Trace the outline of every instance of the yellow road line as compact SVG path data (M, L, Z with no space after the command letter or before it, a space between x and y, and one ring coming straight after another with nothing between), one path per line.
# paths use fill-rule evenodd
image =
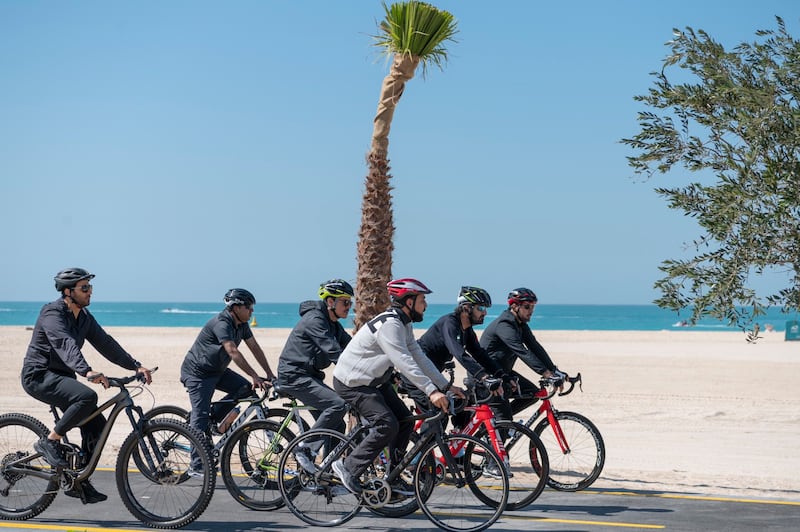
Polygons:
M757 499L752 499L712 496L690 495L659 493L641 493L622 491L585 491L586 494L601 495L623 496L644 497L674 499L738 503L755 504L783 505L792 506L800 506L800 501L784 501Z
M41 530L50 530L68 532L142 532L141 529L136 530L132 529L111 528L99 527L89 527L69 525L50 525L38 523L23 523L18 522L14 523L0 523L0 529L5 528Z

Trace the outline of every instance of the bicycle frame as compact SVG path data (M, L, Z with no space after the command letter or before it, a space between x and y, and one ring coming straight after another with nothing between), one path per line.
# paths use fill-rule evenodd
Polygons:
M554 383L547 380L542 380L540 390L535 393L533 397L541 401L541 404L528 420L521 424L530 429L540 416L540 415L545 414L554 432L555 437L561 449L562 453L566 454L570 452L570 448L556 415L558 411L552 405L551 399L556 393L557 388L554 387L552 391L547 390L546 385ZM570 386L567 391L558 393L559 397L571 393L576 383L580 385L582 381L580 373L575 377L569 378Z

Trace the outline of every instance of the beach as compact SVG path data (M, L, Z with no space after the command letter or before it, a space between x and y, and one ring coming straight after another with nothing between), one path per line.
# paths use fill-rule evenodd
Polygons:
M751 497L800 500L800 455L796 454L800 437L800 342L786 342L782 333L765 332L755 344L746 343L743 332L640 331L534 331L560 369L572 374L582 373L584 389L554 400L555 408L578 412L590 418L603 434L607 456L604 470L594 487L627 490L648 490L730 497ZM158 404L177 404L188 408L188 396L179 381L180 363L200 328L158 327L106 327L107 331L147 367L159 366L152 383L135 401L146 410ZM27 412L52 427L52 417L47 406L26 395L18 379L31 332L25 326L0 326L0 357L7 362L0 381L0 413ZM254 328L254 333L274 369L289 329ZM101 463L114 466L116 449L131 429L124 418L119 418ZM87 344L83 352L94 369L116 377L129 373L105 360ZM515 369L535 381L535 374L519 361ZM101 402L113 396L113 391L96 387ZM246 347L241 348L252 365L256 363Z

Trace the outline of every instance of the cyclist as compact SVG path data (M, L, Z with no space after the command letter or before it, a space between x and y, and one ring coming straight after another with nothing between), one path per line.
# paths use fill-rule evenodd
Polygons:
M482 381L493 375L497 377L505 377L504 372L497 362L489 356L481 346L472 326L484 323L487 310L492 304L490 295L486 290L472 286L463 286L460 290L454 311L439 318L419 339L419 344L426 355L440 372L444 371L445 364L455 358L467 371L470 377ZM420 390L413 386L407 378L401 375L402 388L415 402L422 411L429 410L431 406L426 395ZM470 412L463 412L453 417L454 425L461 427L469 420ZM493 395L502 394L501 379L490 385Z
M264 389L275 378L264 353L251 331L249 323L256 300L248 290L235 288L227 291L224 297L225 309L206 323L186 355L181 367L180 380L188 392L191 406L190 425L210 437L210 405L215 389L226 393L222 401L229 401L232 409L234 400L250 395L253 388ZM243 340L266 373L266 378L261 377L246 360L238 347ZM251 377L252 385L241 375L228 368L231 360ZM200 466L200 457L193 452L190 474L195 474ZM215 412L215 417L221 418L226 412Z
M89 281L96 276L81 268L67 268L57 273L54 279L56 290L62 294L60 298L43 306L34 327L32 337L24 359L21 375L22 388L36 399L61 410L63 414L48 436L34 443L34 447L52 467L61 468L68 466L63 449L59 442L64 435L98 409L98 393L76 380L76 374L86 377L90 382L109 388L108 379L101 373L93 370L81 351L86 340L104 357L124 369L136 370L147 384L151 383L151 372L120 346L118 342L105 332L88 310L93 288ZM105 416L99 414L81 426L82 450L87 457L93 453L106 422ZM64 493L69 496L80 498L84 504L106 501L107 496L97 491L87 479L75 485Z
M413 428L413 423L400 420L411 416L408 408L397 395L392 384L392 376L395 369L404 375L417 387L426 393L431 404L446 411L450 402L445 394L450 388L457 397L464 398L463 390L450 384L425 355L414 337L412 322L421 322L427 306L425 295L432 292L422 283L410 277L390 281L387 286L391 301L391 308L378 315L361 327L339 357L333 373L334 389L372 425L372 429L344 460L338 460L331 465L335 473L349 491L358 495L362 488L358 479L384 448L389 445L390 460L396 463L407 447ZM414 495L407 485L400 481L392 486L395 493L404 496Z
M347 409L346 403L334 390L324 383L325 375L323 370L338 359L339 355L352 338L338 320L347 318L352 304L353 288L349 283L341 279L332 279L319 286L319 300L309 300L300 304L299 311L301 318L290 334L279 358L277 384L281 391L288 392L305 404L316 408L312 412L316 420L312 428L326 428L344 432L345 428L344 416ZM307 446L300 446L295 454L298 463L309 472L315 472L314 458L323 444L322 440Z
M546 378L566 378L566 373L559 371L546 351L535 338L528 324L531 318L538 300L534 292L523 287L512 290L508 295L508 308L489 324L482 334L480 344L486 351L515 382L522 397L511 402L509 398L495 397L491 404L500 420L512 420L513 416L536 402L531 396L538 390L537 386L512 369L518 357L534 371Z

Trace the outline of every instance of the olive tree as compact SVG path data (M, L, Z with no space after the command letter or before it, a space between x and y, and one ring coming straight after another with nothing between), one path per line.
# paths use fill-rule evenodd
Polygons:
M702 30L673 30L675 38L666 44L671 49L660 71L651 73L655 80L648 93L634 97L648 108L638 113L639 133L621 141L637 153L627 159L636 174L648 178L665 173L676 185L655 188L671 207L696 220L702 232L688 246L693 257L663 261L659 269L667 275L654 284L661 293L655 304L671 310L692 309L691 323L707 314L747 330L767 306L780 306L786 312L800 310L800 43L788 35L783 19L776 17L777 29L756 31L754 42L744 42L729 50ZM757 293L758 278L765 274L784 276L788 281L772 293Z

